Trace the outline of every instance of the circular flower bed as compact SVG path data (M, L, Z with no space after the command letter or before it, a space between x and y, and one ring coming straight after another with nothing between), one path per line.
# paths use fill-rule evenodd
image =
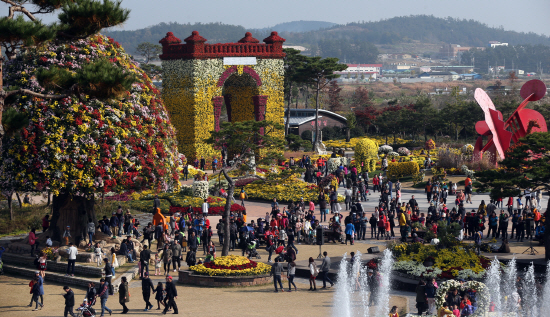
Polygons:
M489 294L486 286L484 283L476 281L469 281L464 283L454 280L449 280L440 284L435 297L436 305L439 309L446 301L445 297L448 292L454 289L462 290L466 290L470 289L474 291L476 295L477 308L475 312L469 316L476 317L484 316L488 310L489 306Z
M191 266L190 270L197 274L213 276L244 276L268 274L271 270L271 266L260 262L260 263L250 260L243 256L238 256L230 255L216 258L212 262Z

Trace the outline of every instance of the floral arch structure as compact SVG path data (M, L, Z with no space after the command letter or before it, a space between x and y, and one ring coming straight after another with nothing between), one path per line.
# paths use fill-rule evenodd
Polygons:
M462 283L456 280L448 280L443 282L442 282L437 290L435 298L435 303L438 309L443 306L444 302L446 301L445 296L449 291L455 289L462 290L473 289L476 293L477 308L475 312L471 317L484 317L489 310L489 292L486 285L484 283L477 281L469 281Z
M164 52L160 55L163 71L163 99L177 133L179 151L191 159L202 156L209 158L218 153L215 149L203 141L210 136L211 131L219 129L221 110L225 101L229 121L268 120L282 124L284 113L284 94L283 90L284 74L284 54L282 45L285 40L274 32L261 43L248 32L236 43L207 44L205 40L196 30L183 43L170 32L160 41Z

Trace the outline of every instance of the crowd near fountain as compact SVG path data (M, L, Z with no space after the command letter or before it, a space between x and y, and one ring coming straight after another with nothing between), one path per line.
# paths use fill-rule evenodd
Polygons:
M482 317L537 317L549 315L550 309L550 283L546 283L550 277L550 261L547 266L545 276L536 276L534 263L518 273L517 262L515 258L504 264L495 257L492 262L482 282L486 285L490 304L485 311L477 311L471 316ZM379 260L378 268L376 272L366 266L362 261L362 255L359 251L350 259L345 253L340 262L334 299L334 307L333 316L344 317L375 317L388 316L390 311L390 292L392 288L392 268L394 261L392 252L387 248ZM410 313L406 317L418 316Z

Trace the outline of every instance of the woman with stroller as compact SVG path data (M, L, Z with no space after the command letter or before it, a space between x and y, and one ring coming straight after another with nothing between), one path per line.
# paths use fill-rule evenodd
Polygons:
M95 287L95 283L93 282L89 282L88 285L88 289L86 293L86 298L89 306L93 306L95 304L95 300L97 293L97 291Z

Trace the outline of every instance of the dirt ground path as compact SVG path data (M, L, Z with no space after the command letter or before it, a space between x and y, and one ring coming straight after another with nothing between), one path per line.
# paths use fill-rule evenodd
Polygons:
M177 285L178 297L176 301L179 309L179 314L185 316L269 316L282 315L291 316L331 316L333 308L334 288L312 292L306 291L309 287L306 280L301 279L297 281L298 292L274 293L272 284L262 286L241 288L208 288ZM45 306L42 310L34 311L27 306L30 301L28 282L26 278L7 276L0 276L0 316L7 317L31 316L35 317L62 316L64 307L63 289L61 284L48 283L44 285L45 292L44 299ZM131 300L127 305L130 310L127 316L142 316L161 315L161 310L157 310L156 302L152 302L155 306L152 311L143 312L145 305L141 295L140 282L134 279L130 285ZM118 293L108 298L107 305L117 316L123 310L118 302ZM390 306L406 307L407 303L406 298L402 296L393 296L390 301ZM73 288L75 295L75 309L81 302L85 295L85 288ZM162 279L153 279L155 285ZM100 309L100 305L96 304L93 308Z

